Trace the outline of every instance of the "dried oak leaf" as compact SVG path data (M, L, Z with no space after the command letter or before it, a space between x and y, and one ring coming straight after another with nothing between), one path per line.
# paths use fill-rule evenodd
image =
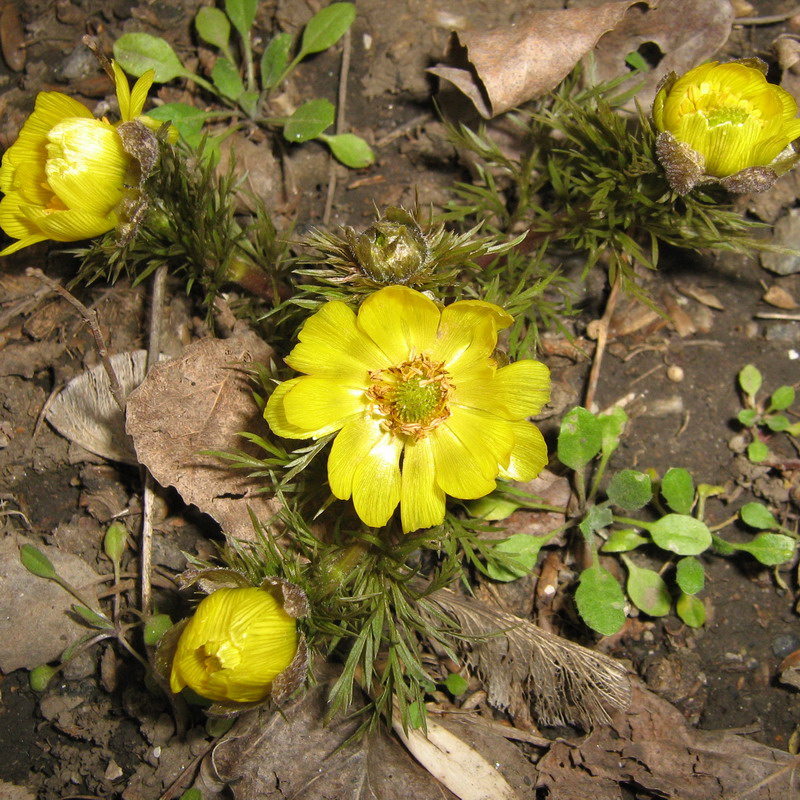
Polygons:
M528 12L513 25L484 32L452 32L446 55L448 63L437 65L427 71L452 83L469 97L483 117L488 119L552 90L565 78L580 59L594 48L600 38L621 24L633 5L655 5L655 0L640 3L635 0L626 0L597 6Z
M647 795L684 800L732 800L745 797L749 800L783 800L796 795L798 759L787 753L733 734L692 729L676 708L635 682L629 711L614 714L609 724L596 729L579 745L559 739L537 764L537 787L546 790L549 800L573 800L579 797L590 797L594 800L619 800L629 794L620 787L635 786Z
M455 796L412 760L406 751L381 727L360 739L350 740L365 719L357 713L338 716L326 724L327 697L335 676L329 676L293 702L282 707L280 712L259 711L239 718L228 735L205 760L197 788L210 792L221 791L220 783L229 784L234 800L259 800L293 798L297 800L424 800L455 800ZM357 690L354 711L365 703L365 698Z
M660 82L668 72L673 71L679 75L709 59L724 45L730 34L734 13L730 0L659 0L658 4L647 10L642 4L631 8L619 25L600 39L594 57L595 66L593 80L599 82L615 78L626 73L625 59L628 54L643 48L655 55L655 50L663 56L654 69L639 78L641 82L637 90L635 100L641 108L649 110Z
M269 432L261 412L252 395L252 383L242 367L251 362L267 363L273 355L273 350L253 333L224 340L205 339L188 346L180 357L155 365L137 390L130 395L127 404L127 432L133 439L138 459L161 485L175 487L185 502L192 504L218 521L227 535L252 541L254 533L248 509L252 510L258 519L267 521L279 508L276 500L261 492L264 482L248 478L245 471L235 469L222 460L202 453L209 450L223 451L244 450L260 455L260 451L237 435L245 430L267 437Z

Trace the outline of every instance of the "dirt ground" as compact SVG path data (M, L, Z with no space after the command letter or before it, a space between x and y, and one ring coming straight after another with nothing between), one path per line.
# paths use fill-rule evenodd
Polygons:
M595 399L600 410L622 400L632 421L611 466L663 470L687 467L699 482L725 486L724 502L709 503L709 524L725 521L744 500L756 498L785 510L797 526L799 470L790 485L756 472L734 450L741 399L735 376L746 363L758 365L769 389L800 381L800 321L765 317L779 310L762 300L768 287L778 287L800 302L800 273L779 276L762 268L757 257L667 252L659 271L646 279L650 293L672 316L611 337ZM137 466L107 462L72 445L44 421L44 409L64 383L99 362L94 343L78 313L25 274L26 267L40 266L52 277L67 283L74 260L43 243L4 260L0 281L0 543L19 537L54 548L82 563L92 582L110 571L99 544L108 521L123 508L133 516L141 512L142 477ZM486 27L512 20L522 4L510 0L433 3L411 0L391 4L392 25L386 25L387 2L358 0L349 76L347 124L376 148L377 162L367 170L330 169L327 150L313 142L287 156L280 182L263 173L276 159L248 150L245 157L253 186L271 185L270 206L279 218L296 217L298 235L321 224L330 174L336 174L336 187L329 225L367 226L377 206L428 204L440 209L454 180L469 180L431 101L436 81L424 71L442 56L452 26ZM41 695L30 690L27 670L38 651L29 640L43 634L17 624L18 658L7 660L0 682L0 799L121 797L126 800L180 797L212 742L200 715L178 736L169 703L145 687L139 665L105 641L82 655ZM708 558L707 626L693 631L674 617L635 620L620 634L598 642L601 649L630 666L652 691L675 705L690 728L737 733L763 745L796 754L800 715L800 693L779 680L779 663L800 647L797 613L797 563L780 567L781 586L771 570L745 558ZM79 0L4 2L0 29L16 10L26 43L24 67L13 70L0 61L0 144L12 143L39 90L60 90L92 104L112 91L79 41L88 31L106 46L125 31L145 30L167 37L181 54L195 53L190 26L198 3ZM157 602L161 611L180 610L168 578L185 567L182 552L207 553L217 530L214 522L184 505L173 491L158 495L155 553ZM144 346L146 290L121 280L112 287L99 282L76 293L97 311L110 352L118 354ZM555 378L553 409L541 428L552 446L561 412L581 402L590 360L561 358L553 336L542 350ZM291 95L336 97L341 50L334 48L307 61L292 78ZM169 285L169 351L207 334L198 305L176 280ZM260 3L256 29L297 31L319 5L311 0L281 0ZM725 56L769 55L770 42L788 26L781 22L733 31ZM574 329L579 337L603 311L607 286L597 280L585 287ZM793 9L792 1L755 2L754 16L780 15ZM614 319L619 330L645 307L626 299ZM620 796L680 798L628 785ZM781 209L796 207L797 181L780 194ZM173 100L185 89L177 82L158 91L163 100ZM6 575L0 591L24 592ZM395 797L398 787L374 790L374 797ZM591 639L566 624L563 635ZM667 375L673 365L683 369L680 382ZM559 8L557 0L541 0L536 7Z

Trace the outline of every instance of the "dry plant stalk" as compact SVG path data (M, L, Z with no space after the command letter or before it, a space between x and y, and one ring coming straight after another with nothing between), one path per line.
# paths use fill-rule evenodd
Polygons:
M548 725L577 724L587 728L610 721L610 710L627 708L630 702L630 688L625 668L613 659L552 634L521 618L486 605L474 599L443 589L425 599L457 623L464 635L453 641L468 665L479 674L487 690L488 702L494 707L515 715L524 711L519 702L532 703L538 722Z

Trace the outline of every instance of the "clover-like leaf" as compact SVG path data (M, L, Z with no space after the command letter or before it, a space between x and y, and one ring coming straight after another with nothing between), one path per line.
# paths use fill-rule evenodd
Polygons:
M696 628L702 627L705 623L706 619L706 613L704 604L700 599L693 595L682 593L679 597L676 603L676 611L678 615L683 622L691 627Z
M752 400L760 389L763 381L760 371L753 364L748 364L740 370L738 377L739 384L742 389Z
M371 165L375 160L375 155L369 145L363 138L351 133L343 133L345 134L325 135L319 137L327 143L337 160L353 169L360 169Z
M602 552L614 553L621 552L629 552L650 541L649 539L643 536L633 529L621 529L612 531L608 538L601 548Z
M316 99L307 102L300 106L287 120L283 130L284 137L289 141L297 143L305 142L318 136L334 122L335 108L327 99Z
M774 533L760 533L749 543L737 543L733 545L736 550L747 552L763 565L774 566L788 562L793 558L796 546L796 541L787 535Z
M663 616L670 612L671 598L667 585L658 573L653 570L639 567L628 557L622 554L622 558L628 570L628 577L626 588L628 595L637 608L651 616Z
M224 51L228 48L230 36L230 21L224 12L218 8L205 6L200 8L195 18L195 26L200 37L208 43Z
M625 622L625 598L621 587L612 574L601 566L597 565L588 568L581 573L579 585L575 594L575 600L581 618L594 630L603 635L612 635L621 629Z
M328 49L340 39L351 26L355 18L356 10L354 4L345 2L332 4L320 10L307 24L303 33L298 59L303 58L308 55Z
M749 526L762 530L775 530L780 528L779 523L767 507L760 503L756 502L751 502L744 505L740 510L740 517Z
M694 499L694 483L690 473L686 470L681 468L670 468L663 477L661 485L661 492L670 507L679 514L688 514L691 510Z
M580 469L592 460L600 451L602 444L602 426L595 415L583 407L575 407L564 416L558 436L557 450L559 459L564 465L575 470Z
M624 469L614 475L610 482L607 492L609 500L616 505L628 511L642 508L652 499L652 490L650 477L646 474L632 469Z
M169 43L163 39L146 33L125 33L113 45L114 58L126 72L140 78L149 68L154 70L154 81L158 83L166 83L177 77L190 76L191 72L185 68Z
M505 554L507 561L501 564L491 561L487 564L487 575L494 580L505 582L515 580L530 573L535 565L541 548L548 541L547 537L536 536L524 533L517 533L495 544L494 551Z
M649 525L649 532L654 542L660 547L680 555L697 555L705 551L712 543L711 533L706 525L701 521L693 517L682 514L668 514Z
M684 594L692 595L696 594L704 588L705 578L705 574L703 566L699 560L692 556L686 556L678 561L676 567L676 582Z

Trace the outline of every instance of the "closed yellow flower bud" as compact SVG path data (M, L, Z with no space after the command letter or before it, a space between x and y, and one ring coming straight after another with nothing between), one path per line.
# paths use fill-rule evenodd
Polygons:
M131 90L123 73L115 63L114 69L122 119L119 125L96 119L84 105L59 92L41 92L37 97L33 113L25 122L16 141L5 153L0 168L0 189L5 195L0 203L0 227L11 237L18 240L0 252L1 257L46 239L68 242L95 237L115 228L122 220L121 204L126 193L139 184L141 177L141 161L129 152L119 126L143 119L140 115L153 76L151 71L140 79Z
M699 183L715 179L733 191L756 191L769 188L777 177L795 164L799 158L789 146L800 134L800 119L796 118L798 107L793 97L783 89L766 81L766 65L756 58L727 63L711 62L692 69L679 78L673 73L668 76L656 96L653 109L654 122L661 134L657 143L657 152L673 188L683 194Z
M298 649L298 636L295 619L287 613L271 592L260 588L221 588L204 598L181 634L171 669L170 688L175 694L187 686L200 695L213 701L245 703L261 701L269 695L275 678L291 664Z

